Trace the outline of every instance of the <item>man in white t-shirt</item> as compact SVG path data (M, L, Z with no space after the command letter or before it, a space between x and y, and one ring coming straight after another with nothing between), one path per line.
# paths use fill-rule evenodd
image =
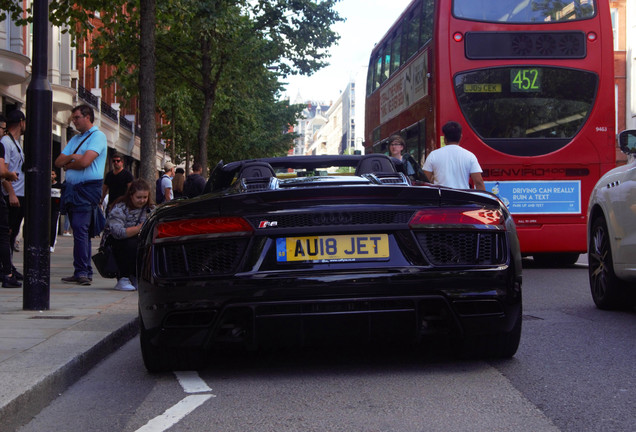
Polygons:
M462 134L462 129L459 123L452 121L445 124L442 128L446 145L431 152L426 159L422 170L433 183L449 187L460 189L470 189L469 180L472 179L475 189L485 190L484 182L481 174L482 170L476 157L473 153L459 146Z

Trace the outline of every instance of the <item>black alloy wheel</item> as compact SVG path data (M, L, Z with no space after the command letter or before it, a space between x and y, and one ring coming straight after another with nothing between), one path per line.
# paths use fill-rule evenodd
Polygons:
M603 216L599 216L594 219L590 232L588 260L589 279L592 297L598 309L609 310L622 309L632 307L634 303L634 296L631 295L624 282L618 278L614 272L612 254L610 240L607 225Z

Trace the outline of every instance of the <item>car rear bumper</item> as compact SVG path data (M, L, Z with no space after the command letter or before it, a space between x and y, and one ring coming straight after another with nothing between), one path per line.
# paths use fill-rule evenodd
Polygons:
M438 335L454 337L479 334L496 334L510 331L521 317L521 279L507 267L503 266L496 269L468 270L450 275L443 272L424 272L410 268L408 272L368 274L331 274L322 278L318 276L280 277L276 274L219 281L189 282L185 285L167 282L156 286L140 281L140 312L142 323L151 343L156 346L173 347L185 346L209 349L225 345L241 346L248 349L269 345L300 346L342 342L399 341L418 343L425 337Z

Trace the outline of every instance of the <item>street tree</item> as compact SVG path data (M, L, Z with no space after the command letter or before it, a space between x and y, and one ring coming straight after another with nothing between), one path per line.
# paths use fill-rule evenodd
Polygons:
M253 94L248 88L269 89L271 95L280 90L280 86L272 86L267 83L274 77L279 80L296 73L310 74L327 64L328 48L339 38L330 26L342 18L332 9L337 0L257 0L245 1L223 0L157 0L156 66L157 94L168 93L184 84L200 96L193 100L201 103L195 111L199 114L198 123L188 125L197 128L195 158L206 168L208 160L208 144L210 136L223 136L226 123L212 124L218 100L234 105L249 104L245 98ZM116 66L118 86L123 92L135 92L137 58L131 46L139 40L134 11L127 15L132 23L125 23L123 16L102 16L104 24L94 42L93 61ZM277 105L277 101L271 97L259 100ZM279 107L262 105L265 112ZM229 111L224 109L222 114L227 115Z
M116 73L113 78L123 98L141 96L142 172L150 173L150 168L144 170L144 164L155 160L145 156L155 149L154 118L158 113L151 102L155 93L161 96L180 89L189 93L193 104L192 111L199 115L196 125L185 118L175 118L177 125L173 131L174 136L181 127L197 127L195 157L206 168L209 153L217 157L227 142L241 143L231 147L234 157L244 157L256 154L279 153L291 145L291 136L280 138L285 126L279 120L293 122L299 109L278 100L280 81L290 74L311 74L327 64L329 47L340 38L330 27L341 18L334 9L335 0L50 0L51 21L80 37L92 30L92 56L95 64L115 65ZM149 12L156 21L154 50L156 61L153 71L141 71L152 63L152 35L142 37L144 15ZM12 14L20 9L21 2L16 0L0 0L0 5ZM91 19L95 10L100 10L100 26L93 28ZM239 154L236 150L241 147L250 154ZM150 82L156 83L156 91L151 91ZM172 112L161 106L163 114ZM208 141L213 143L212 151L208 147ZM146 61L142 64L142 52ZM266 131L255 128L271 128Z

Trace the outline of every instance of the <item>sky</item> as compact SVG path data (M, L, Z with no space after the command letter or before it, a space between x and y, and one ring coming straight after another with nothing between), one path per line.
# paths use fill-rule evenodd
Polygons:
M337 99L339 95L345 88L350 80L361 67L367 68L371 51L377 42L382 38L389 28L412 0L342 0L334 7L346 21L338 23L332 27L341 37L337 45L332 46L330 52L331 56L327 61L331 64L310 76L291 76L286 79L287 83L285 94L285 99L290 98L294 100L299 90L303 101L311 100L328 103Z

